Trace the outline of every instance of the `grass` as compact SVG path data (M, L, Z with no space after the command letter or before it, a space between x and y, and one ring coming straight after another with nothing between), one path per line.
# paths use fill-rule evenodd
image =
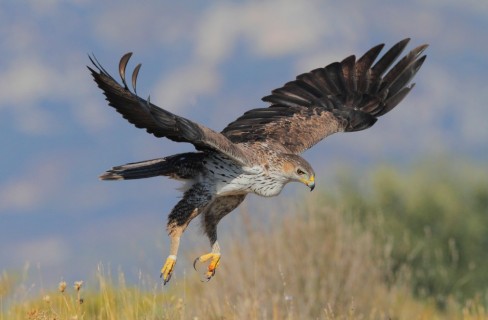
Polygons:
M488 319L486 285L483 271L488 269L486 248L479 245L487 240L482 218L488 211L484 201L488 188L483 173L471 174L472 165L462 174L458 165L456 171L422 163L411 173L399 173L391 168L382 167L372 172L362 188L360 184L354 184L344 175L334 196L316 193L305 205L287 204L288 214L277 213L270 223L264 224L242 211L239 228L244 230L244 234L226 237L223 259L215 278L208 283L200 283L195 277L175 276L167 287L162 287L159 280L141 274L137 283L127 284L122 271L114 275L100 266L95 279L86 290L84 283L78 291L71 283L62 291L55 285L49 290L37 292L23 288L23 282L4 272L0 278L0 319L258 319ZM197 256L197 252L190 252L187 257ZM435 172L449 173L441 176Z
M368 182L362 186L352 178L341 178L340 187L335 201L342 211L350 214L354 220L363 220L365 228L372 230L378 235L379 241L392 243L392 271L396 272L407 266L413 273L411 280L415 295L420 298L435 297L440 308L453 294L457 300L464 302L488 288L488 257L487 253L488 243L488 168L484 165L462 162L447 162L441 158L418 164L412 169L401 172L392 167L384 166L372 171L367 178ZM372 221L378 220L382 222L377 228ZM485 294L485 304L488 299Z

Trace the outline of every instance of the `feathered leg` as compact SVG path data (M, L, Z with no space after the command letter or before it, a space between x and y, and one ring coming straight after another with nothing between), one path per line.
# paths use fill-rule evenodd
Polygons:
M176 261L181 235L187 227L191 220L197 216L207 205L211 201L212 197L208 191L200 184L196 184L185 192L183 199L179 201L173 209L168 217L167 229L171 240L170 253L166 260L166 261L161 270L161 277L165 285L170 280Z
M203 216L203 224L204 230L210 241L211 248L211 252L196 258L193 265L196 271L196 266L197 262L205 262L210 261L205 274L205 281L210 280L214 275L220 261L221 254L219 245L217 239L217 226L220 220L226 215L235 209L244 199L246 195L233 195L231 196L225 196L216 198L205 210Z

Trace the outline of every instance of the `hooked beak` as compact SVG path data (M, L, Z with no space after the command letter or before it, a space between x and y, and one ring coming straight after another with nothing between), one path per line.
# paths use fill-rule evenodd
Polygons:
M310 188L310 191L313 191L315 187L315 179L313 175L308 179L310 180L302 180L302 182Z

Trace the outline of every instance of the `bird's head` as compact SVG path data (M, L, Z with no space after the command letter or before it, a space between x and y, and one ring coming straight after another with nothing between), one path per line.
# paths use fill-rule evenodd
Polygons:
M315 187L315 173L313 169L309 163L304 159L297 155L291 154L287 154L283 157L284 159L283 166L283 170L286 175L291 181L295 181L300 182L304 184L309 187L311 192Z

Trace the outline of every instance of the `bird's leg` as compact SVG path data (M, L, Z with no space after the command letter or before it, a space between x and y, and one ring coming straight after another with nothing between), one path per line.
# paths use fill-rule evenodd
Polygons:
M171 232L170 230L170 239L171 243L170 248L170 253L166 260L166 261L161 270L160 276L163 280L164 285L171 279L172 273L176 263L181 234L183 233L183 228L175 226Z
M181 236L191 220L199 214L199 210L200 209L196 208L189 212L190 214L185 215L183 224L179 224L177 220L174 219L173 213L178 206L177 205L169 217L169 221L167 227L171 242L170 247L170 253L166 260L166 261L161 270L160 276L163 280L164 285L171 279L172 273L176 263L178 250ZM181 215L177 217L181 219Z
M231 211L227 204L232 204L231 208L234 207L234 201L229 201L232 197L226 197L224 198L218 198L204 214L203 217L203 224L204 230L210 241L211 247L211 252L203 255L195 259L193 265L195 270L197 270L196 266L197 262L204 263L209 262L202 281L209 281L215 274L216 269L219 265L221 254L219 245L217 241L217 225L221 218ZM226 205L225 207L221 204L223 201Z
M211 199L211 196L203 186L199 184L195 184L185 192L183 199L180 200L172 210L168 217L167 229L171 242L170 253L165 262L161 270L161 277L163 281L165 285L170 279L177 260L177 254L181 236L191 220L197 216L208 204Z
M218 197L212 202L210 206L206 208L203 217L203 225L205 234L208 236L211 246L211 252L203 255L195 259L194 264L195 271L197 262L209 262L206 272L204 276L204 281L209 281L215 274L216 269L219 264L221 256L219 244L217 241L217 226L220 220L238 206L244 199L246 195L234 195Z
M193 265L196 271L196 266L197 262L206 263L204 262L210 261L207 268L207 272L205 273L205 277L204 281L209 281L215 274L216 268L218 267L220 260L220 249L219 245L217 241L215 241L212 246L212 251L209 253L203 255L195 259Z

